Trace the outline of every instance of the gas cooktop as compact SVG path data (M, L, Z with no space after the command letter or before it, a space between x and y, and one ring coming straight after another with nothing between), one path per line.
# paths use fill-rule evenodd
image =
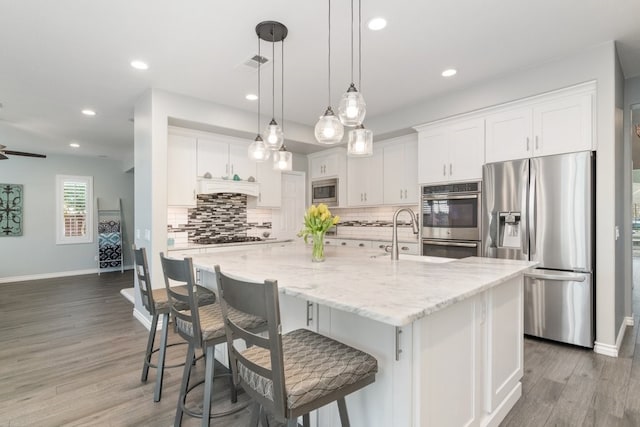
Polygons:
M231 243L248 242L259 241L263 240L259 237L251 236L207 236L194 239L194 243L201 244L218 244Z

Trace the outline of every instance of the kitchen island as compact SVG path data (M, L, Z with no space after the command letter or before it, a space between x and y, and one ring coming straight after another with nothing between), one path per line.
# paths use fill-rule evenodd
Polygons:
M279 285L281 314L284 331L307 327L368 352L378 359L379 370L375 383L347 398L352 425L368 427L498 425L520 396L523 370L523 314L522 273L536 264L531 262L477 258L446 261L424 257L405 257L393 262L382 252L338 247L325 248L326 262L311 263L311 249L300 242L227 253L203 254L192 256L198 279L203 285L214 288L213 266L219 264L226 273L253 280L276 279ZM319 426L339 426L337 407L329 404L312 416ZM225 352L223 348L216 356L224 362Z

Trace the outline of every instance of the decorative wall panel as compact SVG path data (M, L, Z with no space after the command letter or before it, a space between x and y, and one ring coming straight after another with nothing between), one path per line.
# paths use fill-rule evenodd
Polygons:
M0 236L21 236L23 228L23 186L20 184L0 184Z

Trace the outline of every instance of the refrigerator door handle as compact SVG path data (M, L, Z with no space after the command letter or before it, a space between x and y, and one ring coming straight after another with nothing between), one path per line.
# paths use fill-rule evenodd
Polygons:
M536 207L537 200L536 187L537 169L533 165L532 161L529 195L528 217L527 219L529 231L528 236L529 244L531 255L531 260L533 257L536 253Z
M524 276L529 278L543 280L555 281L578 282L583 282L586 280L586 276L567 276L555 275L545 274L529 273L525 273Z
M525 165L526 166L521 177L522 187L521 206L521 210L522 214L520 224L520 234L525 237L522 240L522 253L528 257L529 253L529 237L528 218L525 216L528 211L527 208L528 193L529 189L528 183L529 179L529 167Z

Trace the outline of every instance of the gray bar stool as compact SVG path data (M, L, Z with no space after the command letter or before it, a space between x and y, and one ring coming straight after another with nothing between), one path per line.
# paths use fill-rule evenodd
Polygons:
M266 280L262 283L251 282L228 276L221 272L219 266L215 266L219 299L224 318L234 382L242 387L256 401L250 426L257 426L260 418L266 427L266 409L278 422L286 423L288 427L298 427L297 418L302 415L304 427L309 427L309 412L335 401L337 401L342 427L349 426L345 396L374 382L377 371L377 361L373 356L330 338L306 329L299 329L282 335L277 282L273 280ZM238 312L267 319L268 337L259 336L235 321L232 313ZM249 348L245 350L236 347L239 339L244 340Z
M216 345L226 343L225 329L220 304L215 304L204 306L197 306L198 296L201 288L195 286L194 271L191 258L180 260L168 258L160 253L166 288L172 315L176 321L178 333L188 342L188 349L178 401L174 425L176 427L181 425L183 414L202 418L202 426L209 426L210 418L225 416L244 409L247 405L242 405L225 412L211 413L211 400L213 388L214 370L214 354ZM258 333L266 329L266 322L263 318L230 310L229 315L235 322L253 333ZM205 379L190 387L189 382L193 359L196 348L203 348L205 355ZM203 408L202 413L197 413L185 407L187 393L204 382ZM184 283L188 291L187 295L175 291L175 287L170 285L175 282ZM236 403L237 388L231 383L231 402Z
M145 308L150 314L152 318L142 371L141 382L147 382L149 367L157 369L154 397L155 402L160 401L162 388L164 369L183 366L183 364L165 366L166 348L177 345L186 344L186 341L167 345L168 327L170 316L170 310L166 288L153 289L150 285L150 278L145 247L138 249L133 245L134 268L138 279L141 300ZM199 305L213 304L215 300L215 294L202 287L202 292L199 293ZM162 326L160 338L160 344L158 348L154 348L158 320L162 315ZM156 365L151 362L152 354L158 352L158 360ZM175 291L187 294L187 289L183 286Z

